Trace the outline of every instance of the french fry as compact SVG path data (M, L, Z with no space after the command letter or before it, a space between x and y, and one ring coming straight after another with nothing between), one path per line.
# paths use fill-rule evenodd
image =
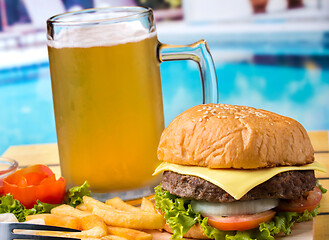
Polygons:
M110 205L105 204L92 198L84 196L83 199L84 203L89 211L101 218L107 225L121 227L137 229L161 229L164 225L165 219L159 214L155 214L141 211L137 212L129 212L116 209Z
M141 210L144 211L156 214L158 214L158 211L156 209L154 204L149 200L145 198L143 198L142 201L141 206Z
M36 215L30 215L26 217L26 220L29 221L35 219L42 219L44 220L46 225L56 226L70 228L81 230L80 220L78 218L69 216L62 216L54 214L38 214Z
M106 209L115 210L115 208L110 205L104 204L104 203L90 197L86 196L83 197L84 205L86 206L87 210L92 212L94 207L96 207L97 205L97 207Z
M100 238L91 238L87 237L89 238L83 238L80 240L100 240Z
M107 225L114 226L129 228L138 229L161 229L164 225L164 220L162 216L158 214L154 214L146 212L137 212L139 213L126 212L115 209L110 209L102 208L95 206L93 209L93 213L101 218Z
M125 201L127 204L133 205L137 206L135 205L140 205L142 202L142 198L137 198L139 199L136 199ZM155 195L154 194L146 197L144 198L147 198L149 200L154 200Z
M144 232L132 229L126 228L116 227L108 226L108 233L111 234L122 237L129 240L150 240L152 239L152 235Z
M80 225L83 231L80 233L65 233L65 236L70 237L84 238L89 237L102 237L107 235L107 227L103 220L96 216L88 212L86 212L79 210L67 205L61 205L57 207L52 209L51 212L53 214L58 214L58 215L74 217L78 218L80 222Z
M140 212L140 209L131 205L126 203L118 197L116 197L111 199L110 199L105 202L106 205L110 205L115 208L119 210L130 212Z
M82 203L80 204L77 206L76 205L76 209L83 211L88 211L87 207Z
M53 208L51 211L52 214L58 214L58 215L74 217L78 218L80 221L81 228L84 230L89 230L95 227L99 227L105 229L106 229L106 226L104 222L98 217L94 215L90 212L85 212L74 208L68 205L60 205L60 206Z
M104 232L102 228L98 227L96 227L92 229L79 232L52 232L48 231L38 232L37 235L50 236L66 237L79 238L83 239L86 238L100 238L107 235L107 232Z
M80 240L100 240L100 238L91 238L87 237L89 238L83 238Z
M99 240L128 240L126 238L118 236L113 235L109 235L104 237L103 237Z
M92 215L90 214L92 213L85 212L74 208L68 205L63 204L63 205L58 206L52 209L51 212L53 214L55 214L63 216L67 216L79 218L86 216Z
M92 229L96 227L98 227L102 229L107 233L107 227L103 220L99 218L99 217L92 214L89 215L84 217L81 217L80 219L80 223L83 230L88 230Z

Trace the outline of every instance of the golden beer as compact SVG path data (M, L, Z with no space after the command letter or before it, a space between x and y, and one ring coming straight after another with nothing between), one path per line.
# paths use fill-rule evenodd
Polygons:
M140 40L112 45L81 47L48 47L54 103L56 125L62 174L67 180L69 186L80 185L87 179L94 192L104 192L150 186L154 181L152 173L158 163L156 155L158 142L164 126L164 122L159 63L156 55L158 42L155 34Z
M192 44L179 46L163 44L157 40L155 23L152 9L143 7L123 7L94 8L60 14L47 19L47 38L58 144L62 175L67 179L68 187L82 184L86 179L89 183L94 197L103 201L116 195L126 200L154 194L153 188L159 181L151 175L158 164L157 155L157 147L164 125L164 120L160 74L160 62L175 60L193 60L199 64L204 103L218 102L218 91L215 68L206 41L202 40Z

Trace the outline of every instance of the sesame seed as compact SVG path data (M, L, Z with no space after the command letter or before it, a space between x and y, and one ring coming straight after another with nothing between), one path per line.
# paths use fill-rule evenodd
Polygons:
M202 120L202 118L201 118L197 121L201 122Z
M205 111L204 114L208 114L209 112L210 111Z
M222 118L227 118L227 116L222 116Z
M200 110L196 110L198 111L202 111L202 109L198 109Z

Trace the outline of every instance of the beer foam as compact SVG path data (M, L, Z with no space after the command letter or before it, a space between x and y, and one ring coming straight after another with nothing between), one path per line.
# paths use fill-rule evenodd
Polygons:
M95 25L86 27L87 26L72 26L68 28L64 27L57 33L54 34L54 39L52 40L48 39L47 43L49 47L60 48L83 48L103 46L109 46L123 44L130 42L136 42L152 37L156 35L156 30L150 32L138 21L133 21L131 22L125 22L106 24Z

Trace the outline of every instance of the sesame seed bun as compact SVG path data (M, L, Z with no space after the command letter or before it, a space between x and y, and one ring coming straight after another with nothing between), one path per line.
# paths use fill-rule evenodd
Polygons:
M184 112L174 119L164 131L161 137L158 149L158 159L168 162L183 165L201 166L211 168L222 168L253 169L273 167L278 166L302 165L314 162L314 151L307 133L303 126L295 120L275 113L250 107L221 104L205 104L193 107Z

